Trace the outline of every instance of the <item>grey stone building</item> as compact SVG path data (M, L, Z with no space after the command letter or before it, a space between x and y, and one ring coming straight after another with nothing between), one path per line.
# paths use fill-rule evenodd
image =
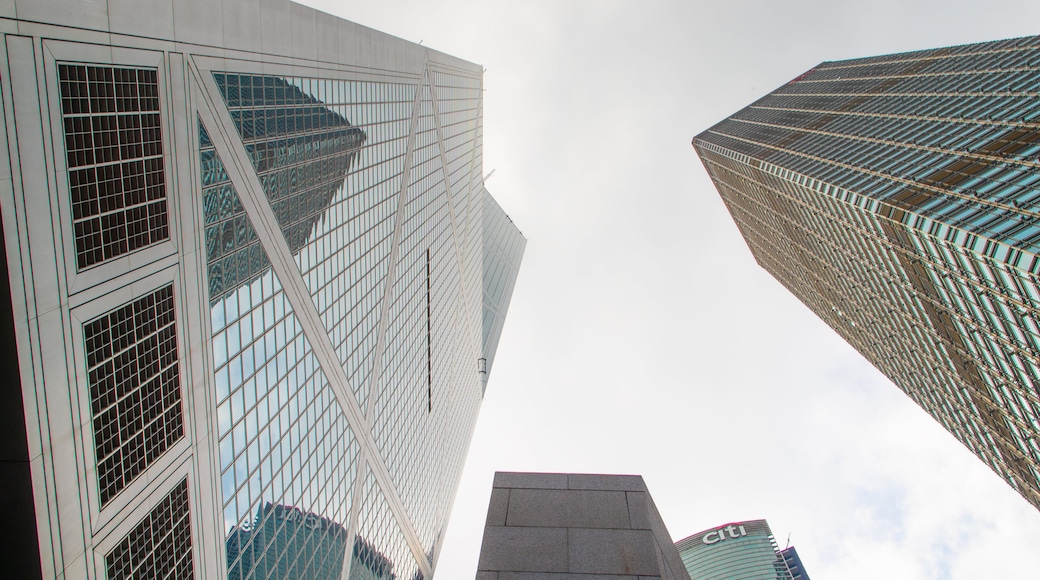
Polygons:
M642 478L634 475L608 475L498 472L495 476L476 580L689 580L689 576Z

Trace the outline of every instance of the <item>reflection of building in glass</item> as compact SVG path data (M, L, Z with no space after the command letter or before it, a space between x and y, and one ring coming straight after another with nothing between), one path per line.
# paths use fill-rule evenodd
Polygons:
M344 561L344 554L347 544L347 531L342 525L312 513L305 513L291 506L263 504L250 527L239 527L231 531L227 540L228 559L236 564L227 572L230 579L249 577L312 580L335 580L341 578Z
M347 120L283 78L240 75L214 74L222 94L234 94L235 100L231 113L292 254L297 255L306 244L316 224L324 215L365 139L364 131L350 125ZM202 156L201 165L205 190L203 203L206 232L210 301L215 302L257 277L270 266L254 233L246 242L251 248L245 251L231 237L245 230L243 209L235 202L232 211L227 210L232 190L225 171L221 170L209 136L200 128ZM242 103L256 104L256 109L240 109ZM238 262L241 258L249 261L245 271ZM248 271L247 277L239 280L237 272Z
M0 177L1 295L15 316L0 319L3 372L22 381L2 394L4 469L0 497L17 533L4 547L5 571L24 577L191 578L334 578L418 580L431 577L523 253L525 238L484 188L482 165L482 67L288 2L221 1L221 9L204 15L188 0L167 2L170 13L141 28L101 1L41 0L17 13L0 6L0 19L33 21L5 40L3 107L9 121L0 141L14 171Z
M789 562L797 561L799 566L798 575L790 568L786 553L779 550L766 520L754 520L729 524L700 532L677 542L676 546L692 580L787 580L808 579L793 548L789 548L793 559Z
M357 536L354 543L349 580L385 580L396 579L393 562L361 537Z
M1040 79L1040 37L1034 37L821 64L696 137L693 144L757 261L890 379L1029 501L1040 509L1040 191L1040 103L1034 94Z

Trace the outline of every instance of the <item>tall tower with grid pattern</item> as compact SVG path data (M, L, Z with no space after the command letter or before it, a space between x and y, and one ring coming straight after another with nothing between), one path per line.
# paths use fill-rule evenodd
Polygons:
M1032 504L1040 509L1040 134L1040 36L836 62L824 62L694 138L693 145L757 262Z
M10 161L0 165L0 372L8 381L0 393L0 505L7 517L0 539L5 572L19 577L416 580L431 578L527 241L483 185L483 67L283 0L151 1L14 0L0 7L0 112L5 119L0 148Z

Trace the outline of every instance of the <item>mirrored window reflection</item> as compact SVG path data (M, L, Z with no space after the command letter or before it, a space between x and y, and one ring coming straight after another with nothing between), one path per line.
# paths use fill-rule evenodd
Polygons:
M275 274L204 127L200 124L201 165L215 374L223 515L227 530L228 578L305 578L336 577L346 556L346 528L358 451L358 445Z
M385 555L361 536L355 536L352 555L351 569L349 580L380 580L396 578L393 562Z
M395 519L372 473L368 471L365 478L364 499L359 512L358 528L354 543L349 580L423 580L423 576Z
M254 520L259 527L234 529L229 535L227 541L228 562L237 562L229 571L229 578L265 578L311 580L339 580L342 574L347 545L347 530L337 522L313 513L306 513L295 507L266 503L261 506Z
M361 407L367 407L368 384L380 313L379 306L389 262L397 197L400 187L416 87L404 84L252 75L218 72L213 74L279 223Z

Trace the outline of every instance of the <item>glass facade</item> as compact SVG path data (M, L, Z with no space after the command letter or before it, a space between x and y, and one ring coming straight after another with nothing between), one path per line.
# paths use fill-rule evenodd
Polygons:
M514 284L517 271L515 265L519 263L526 243L522 235L502 209L485 189L483 193L484 217L483 271L482 354L481 371L484 387L492 365Z
M693 144L757 261L1031 503L1040 508L1040 213L1040 102L1035 97L1040 81L1040 38L1034 37L821 64L695 138Z
M354 82L215 73L215 79L286 240L354 387L355 396L365 401L379 319L382 284L388 266L394 229L393 212L405 155L414 86L384 83ZM350 123L348 117L367 127L368 134Z
M794 576L783 553L779 550L766 520L755 520L734 523L700 532L677 542L676 547L692 580L795 580ZM802 570L797 578L807 578Z
M342 565L342 545L337 562L313 561L308 545L336 546L344 532L351 501L350 486L357 469L358 445L293 311L216 152L204 127L199 128L206 231L213 353L216 368L217 408L224 523L227 528L228 578L266 577L270 570L284 571L283 578L307 578L321 571L338 570ZM285 513L318 517L320 531L299 524ZM336 550L327 550L320 557L335 558Z
M525 241L480 183L473 149L478 143L480 82L427 71L420 85L213 72L214 80L282 237L259 236L203 122L199 124L201 183L216 384L227 560L230 578L335 578L343 572L348 545L350 578L422 578L422 570L371 468L360 478L356 435L315 355L305 325L295 314L265 249L279 244L290 253L341 368L379 454L428 565L432 566L483 390L481 362L493 354ZM486 284L484 301L466 281L467 261ZM358 485L363 499L348 542L348 515ZM499 323L479 336L477 311ZM476 242L467 246L462 223L471 228ZM429 82L435 76L447 84L443 89Z

